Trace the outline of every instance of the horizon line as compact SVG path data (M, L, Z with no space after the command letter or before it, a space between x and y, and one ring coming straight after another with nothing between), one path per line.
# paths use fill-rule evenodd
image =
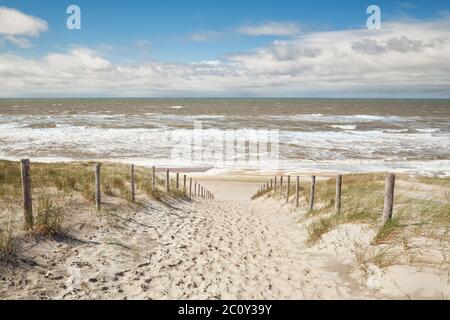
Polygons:
M450 100L450 97L281 97L277 96L269 97L246 97L232 96L228 97L224 96L210 96L212 97L204 96L168 96L150 97L128 96L109 97L107 96L100 96L68 97L61 97L50 96L46 97L0 97L0 100L40 100L53 99L57 100L84 99L123 99L236 99L249 100L264 99L268 100L272 99L299 100L303 99L304 100Z

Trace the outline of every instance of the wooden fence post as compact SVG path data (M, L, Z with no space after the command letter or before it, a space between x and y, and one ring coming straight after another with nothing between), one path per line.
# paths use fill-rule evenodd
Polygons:
M97 211L100 211L101 209L101 163L100 165L99 163L95 165L95 193L96 207Z
M273 190L273 179L271 179L270 182L270 189Z
M33 227L32 199L31 190L31 184L30 163L30 159L22 159L21 162L21 168L22 190L23 199L24 219L24 230L31 230Z
M297 176L296 183L296 208L300 207L299 206L299 202L300 188L300 178L301 177Z
M312 176L311 178L311 182L310 199L310 211L313 211L314 209L315 194L316 184L316 176Z
M189 197L192 198L192 178L190 178L190 182L189 193Z
M283 192L283 176L281 176L280 179L280 195L282 198Z
M152 168L152 191L156 191L156 169L154 165Z
M274 195L276 193L277 189L277 177L275 177L274 180Z
M392 219L393 214L394 198L395 184L396 176L392 174L391 174L386 177L385 194L384 207L383 218L383 222L385 223Z
M184 188L184 192L187 193L187 177L185 173L184 178L184 183L183 181Z
M167 169L166 174L166 190L169 194L170 190L170 173L169 169Z
M178 192L179 188L179 173L177 173L176 176L176 189Z
M341 207L342 189L342 174L338 174L336 180L336 192L335 209L336 213L340 213L341 211Z
M131 164L130 168L131 186L131 198L132 202L135 202L135 168L134 164Z
M198 196L197 195L197 181L195 181L194 193L194 197Z
M287 190L286 199L286 203L290 202L289 201L290 193L290 177L291 179L290 175L286 178L288 179L287 182Z

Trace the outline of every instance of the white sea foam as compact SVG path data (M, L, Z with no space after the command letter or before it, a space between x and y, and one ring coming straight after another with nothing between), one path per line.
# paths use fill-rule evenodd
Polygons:
M283 116L270 116L271 120L284 121L293 121L291 120L300 121L314 122L331 123L357 123L380 122L400 122L413 121L418 119L415 117L407 117L391 116L369 115L334 115L312 114L295 114L297 115Z
M348 130L354 130L358 127L355 125L331 125L330 127L339 129Z
M293 119L286 116L250 116L228 117L221 115L184 115L152 113L137 115L115 114L99 114L92 112L88 114L76 115L63 114L50 116L6 115L0 118L0 158L17 159L25 156L40 160L55 161L106 159L117 161L139 160L143 164L155 164L179 166L215 166L224 170L237 167L233 162L218 163L216 159L206 157L201 163L170 158L171 146L184 142L169 140L170 135L184 137L192 136L193 121L203 121L209 126L203 131L205 135L224 134L230 119L235 122L230 127L250 126L258 121L262 124L270 123L267 118L272 120ZM314 124L309 127L299 124L303 131L290 130L280 131L280 167L290 168L294 169L300 167L313 170L332 170L336 167L340 170L359 171L386 171L392 168L398 171L446 175L450 172L450 164L448 160L434 161L434 159L450 159L450 132L434 128L426 128L426 124L421 124L421 129L409 130L408 126L397 129L362 130L356 130L360 121L385 120L403 122L406 117L360 116L333 116L320 114L296 115L306 121L313 119L326 123L331 127L342 130L324 130ZM236 136L240 139L245 139L254 129L250 127L236 130ZM252 169L260 169L262 163L255 161L249 161L244 165L239 163L239 168ZM351 124L345 124L344 119L352 119ZM218 148L222 143L216 142ZM50 123L56 126L45 126Z
M430 133L439 132L440 130L441 129L433 128L426 128L424 129L416 129L416 131L426 133Z
M383 132L386 133L406 133L410 130L408 129L384 129Z

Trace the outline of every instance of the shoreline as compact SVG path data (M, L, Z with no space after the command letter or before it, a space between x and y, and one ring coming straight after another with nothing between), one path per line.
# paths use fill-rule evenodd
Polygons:
M336 174L380 174L395 173L420 177L427 177L446 178L450 177L450 160L410 161L400 161L358 160L352 160L345 162L330 161L318 162L299 160L297 166L291 165L274 169L273 167L260 168L227 166L228 167L210 165L206 164L192 165L167 164L168 161L162 162L159 160L155 161L144 159L116 159L112 158L94 159L45 158L39 157L33 157L30 160L36 163L49 164L65 164L88 163L100 162L101 163L135 165L150 169L154 166L159 170L165 170L169 169L175 173L196 173L205 176L245 176L250 175L267 177L278 174L308 176L314 175L321 176L332 176ZM18 162L22 159L28 157L8 157L2 156L0 161L5 161ZM422 170L413 170L405 168L413 165L418 167L422 165ZM371 169L359 170L360 166L365 166ZM436 167L441 169L426 169L427 166L432 168ZM327 169L321 169L317 167L332 167ZM349 168L353 166L356 168L349 170Z

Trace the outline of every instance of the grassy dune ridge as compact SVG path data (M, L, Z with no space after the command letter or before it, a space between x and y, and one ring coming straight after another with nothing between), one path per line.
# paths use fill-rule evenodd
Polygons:
M51 164L31 163L31 176L34 224L33 235L44 236L57 236L63 234L66 219L81 210L94 210L95 190L94 161L84 163L57 163ZM137 198L135 204L131 203L130 165L111 163L102 163L101 180L102 202L104 202L103 212L114 210L121 206L138 206L150 199L164 202L169 199L187 199L183 190L177 191L174 178L171 176L171 191L168 195L165 188L165 176L157 172L157 190L152 190L152 169L136 167L135 172ZM10 256L14 249L14 236L23 233L22 228L23 220L21 175L19 162L0 161L0 258Z
M291 197L289 205L294 213L299 214L299 221L305 225L308 231L307 244L311 246L318 245L326 235L335 232L346 225L362 225L373 233L370 242L365 246L355 244L355 256L362 265L373 263L380 267L401 263L428 263L445 266L449 271L450 280L450 178L413 177L406 175L397 175L393 219L383 226L382 215L384 202L385 174L352 174L343 176L341 213L335 213L335 193L336 183L335 179L321 179L316 182L315 207L313 211L309 211L308 205L310 196L310 180L302 177L300 185L300 208L295 208L296 187L291 178L290 193ZM278 188L276 195L272 190L267 190L263 193L254 195L254 199L269 198L284 204L286 200L286 182L281 196ZM419 243L425 243L426 251Z

